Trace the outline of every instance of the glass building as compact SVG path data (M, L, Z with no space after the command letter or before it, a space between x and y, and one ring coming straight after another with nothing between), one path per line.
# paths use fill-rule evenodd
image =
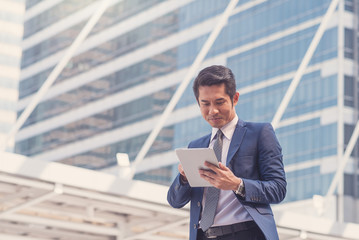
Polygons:
M21 43L23 31L23 18L25 7L25 0L0 0L0 77L0 143L6 142L9 131L13 126L16 120L16 105L18 98L18 84L20 76L21 48ZM12 138L6 150L12 151L14 147L14 139Z
M116 152L127 153L133 161L209 35L229 1L200 0L163 1L157 0L114 0L31 115L16 136L16 152L38 159L59 162L91 169L116 172ZM358 1L341 0L330 20L323 36L276 130L283 151L288 183L287 202L309 199L315 194L325 195L358 119ZM240 118L246 121L271 121L313 38L331 1L327 0L244 0L239 2L205 59L201 67L214 64L227 65L235 74L240 95L237 111ZM88 0L27 0L26 5L21 78L19 88L20 99L17 110L20 114L60 60L95 10L100 6L102 1ZM159 134L143 162L138 167L134 178L166 185L170 183L177 172L177 160L173 152L175 148L186 147L189 141L209 133L210 128L201 116L190 85ZM345 204L359 205L358 148L354 149L337 192ZM359 222L357 207L344 212L346 220Z

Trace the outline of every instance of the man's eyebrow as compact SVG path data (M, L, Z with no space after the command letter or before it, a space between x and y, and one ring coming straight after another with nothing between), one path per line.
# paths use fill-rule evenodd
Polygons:
M215 99L215 101L222 101L226 99L224 98L217 98L219 99ZM208 100L203 99L201 100L199 101L201 102L211 102Z

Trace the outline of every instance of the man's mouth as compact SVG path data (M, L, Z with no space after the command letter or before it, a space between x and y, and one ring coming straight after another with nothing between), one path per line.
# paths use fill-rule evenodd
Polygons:
M214 121L220 120L222 118L220 117L210 117L209 120Z

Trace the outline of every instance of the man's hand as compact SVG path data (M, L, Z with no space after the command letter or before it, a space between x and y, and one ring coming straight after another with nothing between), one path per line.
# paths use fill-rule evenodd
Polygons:
M178 170L181 175L180 177L183 183L187 183L188 181L182 166L181 164L178 164Z
M242 180L234 175L232 171L227 167L220 162L218 167L214 165L207 162L204 164L211 170L206 170L200 169L199 172L202 178L203 178L213 185L213 186L222 190L231 190L235 191L238 187Z

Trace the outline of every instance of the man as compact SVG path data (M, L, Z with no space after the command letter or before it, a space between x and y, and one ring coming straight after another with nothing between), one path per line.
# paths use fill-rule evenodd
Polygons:
M212 133L191 142L188 148L213 148L219 160L219 167L206 163L210 170L199 170L201 177L210 182L213 187L206 188L200 187L190 187L181 164L178 165L179 173L172 184L168 192L168 201L173 208L181 208L191 200L190 221L190 240L203 239L213 239L276 240L278 236L271 208L269 204L282 202L286 193L286 184L281 149L272 127L269 123L257 123L245 122L239 119L235 111L235 107L238 102L239 94L236 90L235 80L231 70L223 66L211 66L202 70L195 79L193 89L203 117L212 127Z

